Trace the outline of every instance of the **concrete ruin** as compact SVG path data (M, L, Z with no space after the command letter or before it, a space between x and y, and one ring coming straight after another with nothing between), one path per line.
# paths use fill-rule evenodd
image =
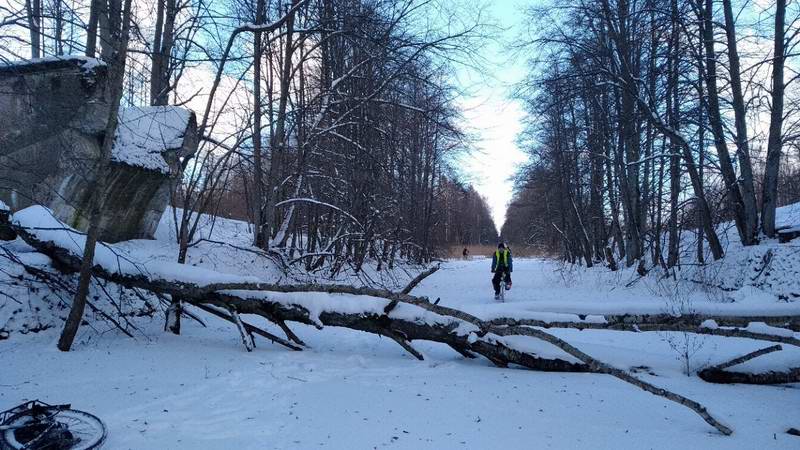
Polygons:
M65 57L39 60L18 64L0 65L0 200L8 205L13 212L34 204L46 205L62 221L79 230L87 229L89 203L110 103L106 97L107 69L100 61L82 57ZM195 115L189 110L170 106L125 108L121 110L113 148L111 178L107 183L101 226L101 240L111 242L141 238L152 238L169 201L171 188L182 176L180 160L194 154L199 142Z

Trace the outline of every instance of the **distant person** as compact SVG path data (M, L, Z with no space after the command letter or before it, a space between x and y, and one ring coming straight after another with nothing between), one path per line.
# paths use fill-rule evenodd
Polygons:
M499 299L500 289L500 285L501 279L504 279L506 284L506 290L510 290L512 284L511 277L511 273L513 270L513 259L510 251L504 243L499 243L497 249L493 254L491 270L494 274L492 281L495 293L495 299Z
M465 260L469 259L469 252L468 248L465 247L462 252L463 259Z

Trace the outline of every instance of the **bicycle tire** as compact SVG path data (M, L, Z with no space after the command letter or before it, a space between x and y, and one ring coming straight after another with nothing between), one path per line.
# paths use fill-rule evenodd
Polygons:
M70 433L78 437L79 441L69 447L68 450L91 450L100 449L106 439L107 431L104 423L97 417L87 412L70 409L57 411L52 420L67 427ZM17 432L23 428L11 428L0 433L0 450L21 450L26 449L27 442L19 442ZM26 422L34 420L29 411L23 411L9 419L4 424L13 427L24 426Z

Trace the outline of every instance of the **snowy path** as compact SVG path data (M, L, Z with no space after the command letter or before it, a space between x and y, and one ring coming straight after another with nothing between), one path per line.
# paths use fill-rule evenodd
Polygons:
M36 397L51 402L70 402L103 418L109 426L108 449L241 449L327 448L466 449L501 448L798 448L800 439L783 433L789 427L800 427L800 386L770 387L712 385L682 374L682 362L662 334L564 330L557 333L587 352L623 368L646 364L655 375L638 375L700 401L736 431L732 437L719 436L691 411L660 399L610 377L591 374L558 374L494 368L486 360L467 360L439 344L414 343L427 355L424 362L415 361L392 341L364 333L329 328L321 331L297 326L298 333L313 349L293 353L259 339L256 351L246 354L230 324L211 319L208 330L186 321L182 337L164 334L155 320L136 341L110 334L99 339L85 334L75 352L64 354L55 350L55 332L0 341L0 408ZM584 276L565 287L551 262L536 260L515 261L514 286L505 305L493 303L487 260L450 262L413 292L442 298L441 303L478 311L506 311L643 302L642 296L649 295L646 286L611 291L603 279ZM692 360L696 365L715 362L764 346L756 341L730 340L708 337L697 340L702 346ZM800 351L787 348L758 364L777 363L788 360L800 364ZM653 308L662 308L664 300L652 297Z
M614 273L600 267L590 270L565 267L550 260L534 259L514 260L513 289L506 294L505 305L494 301L491 283L490 260L486 258L477 258L469 261L452 261L443 266L441 270L424 281L412 293L440 299L443 304L465 309L482 316L493 316L504 315L523 316L530 312L586 313L593 314L637 313L658 314L674 309L671 300L663 293L664 287L655 285L652 280L630 278L630 273L621 271ZM764 301L763 293L748 289L732 294L733 303L720 301L717 293L711 294L698 290L685 294L685 299L694 311L706 313L720 313L734 315L767 315L800 314L800 302L786 302Z

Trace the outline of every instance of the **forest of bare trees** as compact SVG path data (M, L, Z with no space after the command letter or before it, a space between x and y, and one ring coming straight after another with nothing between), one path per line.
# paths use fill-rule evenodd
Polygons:
M547 9L529 10L531 36L518 50L531 57L531 73L520 89L528 115L521 143L532 160L519 176L502 235L511 241L562 254L566 260L590 266L603 261L614 269L619 259L643 272L654 266L669 268L682 263L722 258L726 249L717 224L732 220L741 244L748 246L776 236L775 207L799 200L798 97L795 58L800 7L796 2L740 2L728 0L601 0L570 3Z
M344 264L357 270L367 261L391 265L397 260L427 262L450 244L482 243L497 238L485 202L469 187L460 185L452 158L470 148L454 100L458 92L448 77L456 64L471 64L473 41L480 36L480 24L431 1L345 0L242 1L166 0L125 3L119 0L61 2L26 0L3 6L1 36L4 61L82 53L99 56L123 69L121 105L183 105L196 109L203 142L197 156L183 160L184 181L174 187L173 202L180 263L195 240L201 213L249 220L255 245L289 263L312 271L324 267L336 272ZM114 40L124 39L127 52L116 62ZM114 34L125 22L131 32ZM130 5L129 18L121 14Z

